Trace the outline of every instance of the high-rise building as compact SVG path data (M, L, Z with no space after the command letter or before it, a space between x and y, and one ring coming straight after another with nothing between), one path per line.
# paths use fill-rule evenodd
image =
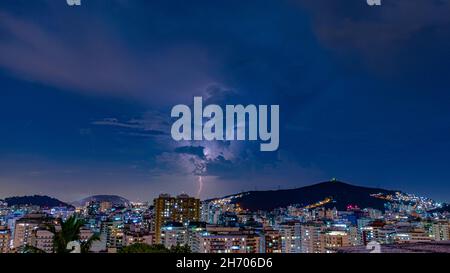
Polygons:
M107 251L111 253L115 253L123 247L124 243L124 232L123 221L119 218L115 219L111 219L108 221L102 222L101 231L103 237L106 241L106 245Z
M154 217L155 221L155 226L156 242L161 244L161 229L166 223L171 222L176 222L185 224L193 221L195 222L200 220L200 200L189 196L185 194L182 194L176 197L173 197L167 194L163 194L154 200L154 207L155 213Z
M426 233L424 229L418 228L412 228L409 227L398 230L394 237L394 239L396 243L410 243L427 242L432 240L432 238Z
M199 252L204 253L261 253L265 252L264 247L264 237L261 236L253 232L239 231L220 232L219 230L215 232L209 232L201 236L200 237L200 247Z
M276 230L272 228L266 228L264 229L265 243L265 247L266 253L282 253L282 240L280 235L280 231Z
M45 229L38 228L32 232L31 239L31 245L47 253L52 253L54 249L53 246L53 240L54 234L51 232Z
M179 245L187 245L188 243L188 236L187 227L182 224L183 223L175 222L167 222L161 229L161 242L165 247L170 249L172 247Z
M362 245L362 240L358 231L358 228L354 226L350 226L348 229L349 238L350 242L351 245L354 246Z
M279 233L281 241L281 252L284 253L301 253L301 224L298 222L284 222L286 223L281 223L279 227Z
M13 243L13 247L16 251L23 247L28 245L32 245L32 238L33 232L41 226L46 224L44 223L48 220L46 214L29 214L20 219L16 221L15 226Z
M188 236L188 245L190 246L191 250L191 251L195 253L200 252L200 237L204 234L206 233L206 223L204 222L190 222L187 228Z
M250 231L250 232L247 233L246 244L246 253L264 253L266 252L265 247L265 240L264 236L261 235Z
M395 227L391 225L386 225L381 228L377 229L376 238L372 238L375 239L378 243L383 244L390 244L394 243L395 239L396 231Z
M384 240L382 239L385 234L385 233L381 232L383 231L386 224L385 222L377 220L371 222L369 222L371 223L361 228L362 234L362 241L364 245L366 245L370 242L372 241L376 241L380 243Z
M209 235L203 236L200 239L200 252L203 253L246 253L246 236L238 234L213 234Z
M8 253L10 250L11 230L6 228L7 227L0 227L0 253Z
M304 253L321 253L322 251L322 243L321 238L322 232L324 228L323 224L319 222L310 222L301 225L301 252Z
M450 228L449 221L439 221L441 222L434 223L432 227L432 234L435 240L437 241L450 240Z
M330 253L334 252L333 249L336 249L340 247L346 247L351 246L350 241L349 235L347 232L341 231L327 231L329 232L324 232L321 237L321 253L326 253L330 252Z
M362 218L358 218L356 221L357 225L356 224L357 229L359 245L365 245L373 239L371 238L368 237L371 235L370 230L372 229L367 227L371 224L371 223L373 220L369 218L364 218L366 217Z

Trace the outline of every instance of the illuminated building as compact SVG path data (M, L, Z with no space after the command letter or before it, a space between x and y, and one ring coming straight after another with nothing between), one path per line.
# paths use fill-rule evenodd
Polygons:
M155 224L156 242L161 244L161 229L167 222L189 223L191 220L196 222L200 220L200 200L189 196L185 194L182 194L176 197L172 197L168 194L164 194L153 200L154 204L155 216L154 214Z
M258 234L250 232L251 233L247 234L246 243L246 253L265 253L266 251L265 249L264 236L261 236Z
M81 228L80 231L80 241L87 241L90 237L94 235L94 232L91 230L87 228Z
M206 234L206 223L204 222L190 222L187 228L188 244L190 247L192 252L200 252L200 238L205 232Z
M89 215L97 215L100 211L100 204L98 202L90 201L92 202L88 202L86 206L86 213Z
M53 251L53 240L54 234L51 232L45 229L40 229L40 228L33 231L31 237L31 245L47 253L52 253Z
M396 230L393 226L389 225L386 225L381 228L377 230L376 239L376 241L380 243L381 244L390 244L394 243L395 240Z
M382 212L379 210L374 209L370 208L364 210L367 212L369 218L373 219L377 219L382 218Z
M450 232L449 221L439 221L441 222L434 223L432 227L432 234L435 240L437 241L450 240Z
M106 234L99 234L100 240L94 241L91 246L89 250L91 252L98 252L105 251L106 249ZM84 227L83 226L80 230L80 242L84 242L88 240L95 234L94 231L88 228Z
M282 253L282 242L280 232L271 228L266 228L265 230L264 228L265 243L265 247L266 253Z
M14 232L13 247L16 251L17 250L27 245L32 245L32 236L33 232L39 228L40 226L44 225L47 219L45 214L29 214L20 219L16 220Z
M100 211L102 212L106 212L112 208L112 203L108 201L104 201L100 202Z
M237 227L206 226L206 232L202 232L199 238L199 252L202 253L265 253L264 237L256 233L252 230L243 230Z
M321 253L322 249L321 238L322 232L324 228L323 224L319 222L310 222L301 225L301 252L304 253Z
M7 253L11 250L10 249L11 231L5 227L0 227L0 253Z
M414 243L402 244L386 244L381 246L382 253L394 253L398 255L400 253L416 253L414 254L421 253L450 253L450 246L449 242L443 241L431 241L427 242ZM348 247L340 248L335 252L340 253L369 253L374 249L363 246L354 246L352 247Z
M381 231L380 233L380 230L384 230L383 229L386 224L382 221L377 220L372 222L366 226L362 227L361 232L362 230L362 241L364 245L367 245L369 242L374 241L380 242L381 240L381 234L385 234Z
M360 236L359 235L358 228L353 226L350 226L348 229L348 231L350 243L353 246L357 246L362 244L362 241Z
M246 235L216 234L213 235L208 235L200 237L200 252L203 253L246 253Z
M338 213L336 208L332 208L334 209L327 209L325 212L325 218L328 219L337 219L338 217Z
M281 241L281 252L284 253L300 253L301 251L301 224L298 222L284 222L286 223L281 223L278 228L279 230L279 234Z
M395 243L414 243L431 241L431 239L423 229L413 228L405 230L399 230L395 235Z
M238 218L236 214L233 212L229 212L227 211L221 214L220 214L218 223L219 225L228 226L238 226ZM246 221L241 220L239 222L243 223Z
M202 236L200 239L200 252L203 253L259 253L262 242L260 237L256 235L252 235L241 233L230 233L226 234L213 234Z
M321 249L322 247L321 253L334 252L331 250L341 247L346 247L351 246L349 236L346 232L340 231L329 231L322 234L321 239Z
M182 223L176 222L167 222L161 229L161 242L166 248L170 248L179 245L187 245L188 241L188 238L187 229Z
M115 253L123 247L124 232L123 230L124 226L122 220L118 217L115 218L108 221L102 222L102 228L101 226L102 234L103 234L106 241L106 247L108 252Z
M124 246L127 246L138 243L143 243L148 245L152 245L154 244L155 234L153 233L148 233L134 232L127 231L124 235Z

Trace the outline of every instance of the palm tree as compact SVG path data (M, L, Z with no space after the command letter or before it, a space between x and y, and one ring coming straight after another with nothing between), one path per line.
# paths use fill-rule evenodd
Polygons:
M75 216L70 216L65 222L61 221L61 228L57 232L54 225L49 226L49 230L54 234L53 243L55 253L69 253L73 250L67 249L68 243L74 241L80 241L80 228L85 224L84 220L79 219ZM94 233L86 242L80 242L81 252L88 252L93 242L100 239L98 235Z
M39 254L45 254L46 252L39 248L30 245L26 245L22 247L21 246L18 250L18 253L22 253Z
M92 245L95 241L100 241L100 236L98 234L94 234L87 240L82 242L81 245L81 253L89 253Z

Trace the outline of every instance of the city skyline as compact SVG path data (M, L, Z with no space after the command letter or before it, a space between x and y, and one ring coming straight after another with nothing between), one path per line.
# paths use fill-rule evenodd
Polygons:
M170 254L207 253L223 254L292 253L450 253L450 227L448 207L425 198L396 192L357 187L335 181L321 184L329 188L343 187L343 196L335 196L337 202L328 204L329 199L314 203L304 200L302 205L286 203L281 206L250 208L246 209L245 201L241 204L246 194L201 202L197 198L184 194L174 196L163 194L154 199L152 203L132 203L122 199L112 199L108 196L95 197L80 203L75 207L52 202L45 204L37 200L32 203L28 200L17 200L10 203L0 202L0 254L7 253L162 253ZM363 196L376 202L364 202L357 206L353 201Z
M404 191L446 202L450 202L450 170L447 165L450 148L449 78L450 74L450 2L411 0L385 1L378 7L367 6L366 1L270 1L263 3L235 1L198 1L194 4L183 1L83 1L81 6L68 6L66 1L49 1L3 0L0 7L0 197L40 194L71 202L96 194L116 194L134 201L148 201L163 193L184 193L204 199L253 190L296 188L335 178L355 185ZM172 107L179 104L192 105L194 96L202 96L205 104L280 105L280 133L279 150L261 153L259 143L248 141L174 141L170 134Z
M379 189L383 191L397 192L402 194L414 196L416 198L423 198L431 200L441 205L449 204L449 202L445 200L435 200L426 195L418 195L412 192L405 192L400 189L387 189L376 187L367 187L337 180L335 177L329 180L305 185L300 187L292 188L282 188L279 186L276 188L260 189L256 188L247 190L242 190L240 191L222 195L211 196L202 198L197 195L193 195L191 196L197 198L202 202L214 200L219 200L228 198L231 196L241 196L242 194L271 192L273 193L291 191L299 191L301 192L308 188L315 187L326 184L335 183L342 185L353 187L371 189L375 190ZM59 199L55 196L51 196L44 193L37 193L26 195L21 194L13 196L6 196L0 197L0 201L10 198L16 199L17 198L46 198L48 197L67 204L77 206L82 205L84 200L95 200L97 197L101 199L106 198L116 198L121 200L122 203L125 200L131 204L150 203L154 200L166 195L170 196L189 195L189 194L183 191L181 192L165 192L155 193L145 199L134 200L120 194L101 194L101 193L83 197L83 198L75 200L69 200ZM299 202L292 202L288 205L294 205ZM316 200L319 204L324 200L319 200L320 198ZM346 204L352 204L346 200L340 200L346 202ZM328 200L333 202L333 197ZM325 198L325 195L321 196Z

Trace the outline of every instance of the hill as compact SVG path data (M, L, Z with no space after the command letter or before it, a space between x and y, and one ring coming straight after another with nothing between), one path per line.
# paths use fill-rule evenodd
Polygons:
M281 207L285 207L290 205L297 204L301 206L322 205L326 207L335 207L340 210L345 210L348 205L355 205L361 208L369 207L381 210L384 210L384 204L386 201L370 195L381 193L385 195L394 194L396 191L387 190L383 189L357 186L338 181L330 181L316 184L309 186L294 189L267 191L252 191L246 192L233 199L232 203L239 203L242 208L252 210L270 210Z
M72 205L79 206L83 206L87 203L92 202L110 202L114 205L119 206L126 206L130 205L130 201L120 196L114 195L94 195L72 203L74 204Z
M72 208L73 206L64 202L61 201L55 198L54 198L48 196L35 195L31 196L23 196L9 197L4 199L4 201L9 205L7 206L22 205L34 205L42 207L68 207Z

